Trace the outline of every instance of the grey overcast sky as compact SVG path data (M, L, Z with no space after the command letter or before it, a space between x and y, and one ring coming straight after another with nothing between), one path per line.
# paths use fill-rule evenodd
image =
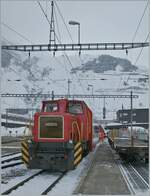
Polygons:
M138 24L142 16L145 7L148 1L125 1L119 0L121 1L56 1L59 8L71 33L74 42L77 42L77 27L68 25L68 20L75 20L81 23L81 43L98 42L131 42L132 40ZM35 1L8 1L4 0L6 1L1 1L1 21L11 27L18 32L22 34L34 43L36 44L41 43L48 43L49 37L49 27L47 22L37 2ZM88 51L82 53L91 54L111 54L115 56L126 58L130 60L134 63L141 49L134 49L130 50L128 56L122 51L98 51L94 52ZM138 31L134 40L134 42L144 42L147 36L149 31L149 27L148 8L147 8ZM23 39L18 36L18 35L7 28L2 23L1 29L2 41L4 38L12 42L19 44L31 44ZM64 25L60 16L56 8L56 12L59 29L61 36L62 43L71 43L71 40L68 35ZM148 48L144 48L137 65L142 68L143 67L148 67ZM50 1L40 1L49 18L50 18ZM74 53L70 53L71 56Z

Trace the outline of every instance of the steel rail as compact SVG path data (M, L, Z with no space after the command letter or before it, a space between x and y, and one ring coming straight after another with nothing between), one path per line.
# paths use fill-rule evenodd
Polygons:
M6 191L2 193L2 195L6 195L11 193L12 191L17 189L19 187L23 185L27 182L32 179L36 176L44 172L46 170L40 170L42 171L35 173L37 174L34 174L31 176L20 182L12 187Z
M147 190L149 189L149 185L145 180L133 166L129 163L130 164L120 163L122 164L118 164L118 165L123 176L131 193L134 194L138 193L140 191Z
M67 172L66 170L65 172L64 172L51 184L46 190L41 193L41 195L45 195L53 189L60 180L61 179L62 179Z
M129 164L131 168L132 168L139 178L141 178L141 179L147 187L149 190L149 185L139 172L138 172L136 168L135 170L135 168L130 162Z
M7 157L13 155L21 153L19 152L14 152L16 153L5 154L7 155L2 155L1 158Z
M22 156L20 155L21 156L14 157L4 160L1 161L1 164L5 164L3 163L8 162L16 160L20 160Z
M11 167L15 167L13 166L24 164L24 162L20 161L22 162L18 162L6 165L2 166L1 165L1 169L5 169Z
M127 186L129 190L132 195L135 194L135 191L133 186L130 181L126 172L125 171L124 166L123 168L122 164L119 163L117 164L125 181Z

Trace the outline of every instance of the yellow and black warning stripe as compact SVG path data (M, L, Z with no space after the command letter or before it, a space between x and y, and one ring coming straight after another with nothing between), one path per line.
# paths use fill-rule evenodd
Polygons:
M23 162L27 165L29 164L29 150L28 145L26 141L22 141L24 142L21 142L22 147L21 152L22 150L22 158Z
M81 142L77 142L75 146L74 147L74 166L77 166L80 161L81 161L82 157L82 146Z

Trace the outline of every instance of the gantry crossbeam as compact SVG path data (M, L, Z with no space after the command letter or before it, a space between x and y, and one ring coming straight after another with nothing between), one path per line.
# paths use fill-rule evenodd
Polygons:
M37 97L42 98L131 98L131 95L97 95L99 94L95 95L91 95L75 94L71 95L59 94L60 95L56 94L1 94L1 97L22 97L35 98L39 98ZM138 98L138 95L132 95L132 98Z
M11 50L21 51L28 52L33 51L31 52L44 51L54 51L52 52L59 51L76 51L93 50L124 50L136 48L147 47L149 46L149 42L138 42L136 43L90 43L72 44L55 44L51 45L47 44L31 45L2 45L2 49Z

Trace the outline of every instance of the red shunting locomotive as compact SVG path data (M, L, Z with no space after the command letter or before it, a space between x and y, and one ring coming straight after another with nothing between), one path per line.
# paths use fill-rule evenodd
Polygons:
M27 141L22 141L22 158L28 168L35 169L44 169L64 171L74 169L82 159L86 155L92 150L92 113L88 106L86 105L84 101L75 100L59 99L61 100L43 101L42 106L41 112L35 113L34 118L34 124L32 132L32 139Z

